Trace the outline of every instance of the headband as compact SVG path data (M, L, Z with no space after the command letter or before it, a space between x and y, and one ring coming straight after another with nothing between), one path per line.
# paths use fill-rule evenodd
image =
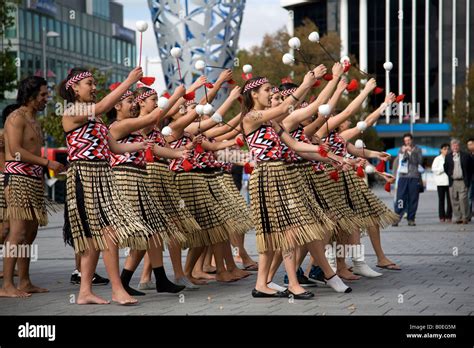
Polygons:
M129 90L127 90L122 96L120 99L120 101L122 101L132 95L134 95L132 94L134 93Z
M295 87L293 88L286 89L282 91L281 90L281 95L284 97L288 96L296 91L298 89Z
M266 83L268 83L268 79L264 77L262 78L261 78L246 84L242 93L244 93L255 88L257 88L261 86Z
M155 95L158 93L153 89L149 89L142 93L137 96L134 100L135 103L137 103L153 95Z
M91 72L90 71L86 71L75 75L68 80L65 85L66 89L71 88L73 84L78 82L86 78L91 77L93 76Z
M271 93L273 94L280 93L280 91L278 87L274 87L271 89Z

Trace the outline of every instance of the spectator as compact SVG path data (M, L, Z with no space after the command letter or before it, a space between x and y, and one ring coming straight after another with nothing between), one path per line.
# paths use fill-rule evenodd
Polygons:
M452 209L451 202L449 194L449 179L447 175L444 170L445 157L448 154L450 145L446 143L441 145L440 151L440 155L435 158L432 165L432 171L435 176L435 180L437 187L438 196L439 202L439 207L438 209L440 222L451 222L452 216ZM447 208L445 211L445 206L447 203Z
M400 149L398 156L398 176L397 195L395 205L395 212L402 218L405 211L407 212L408 226L415 226L415 218L418 205L419 195L420 191L422 188L420 168L422 168L422 153L420 148L413 143L413 138L412 134L408 133L403 136L403 142L404 144ZM397 223L392 226L398 226L398 223Z
M467 224L469 215L468 192L472 178L471 159L469 154L460 150L460 141L456 139L451 139L451 152L446 157L444 165L444 169L449 178L450 192L450 196L453 209L453 214L455 218L455 223L460 224Z
M469 210L469 221L471 221L473 213L474 203L473 205L474 199L474 138L470 138L467 142L468 152L470 153L472 169L472 174L470 187L469 194L470 209Z

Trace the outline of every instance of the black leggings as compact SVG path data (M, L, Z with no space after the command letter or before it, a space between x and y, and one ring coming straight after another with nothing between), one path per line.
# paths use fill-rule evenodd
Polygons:
M449 186L437 186L438 197L439 201L439 218L442 219L451 219L452 217L452 209L450 197L449 192ZM447 208L445 211L445 203L447 200Z

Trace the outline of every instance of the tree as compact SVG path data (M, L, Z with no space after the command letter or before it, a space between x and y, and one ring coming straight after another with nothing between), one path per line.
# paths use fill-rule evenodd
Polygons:
M451 136L459 139L463 145L465 144L469 138L474 138L474 64L469 67L469 74L467 80L467 88L469 91L469 104L467 108L466 99L466 84L458 85L455 91L455 99L450 104L446 111L446 115L451 124ZM454 112L452 111L454 106Z
M5 42L5 30L15 24L15 17L13 14L15 10L15 4L19 2L18 0L12 1L0 0L0 19L2 24L0 28L1 45L0 58L0 100L5 100L5 91L9 91L16 88L17 72L17 68L15 62L15 55L10 51L11 43L10 39Z

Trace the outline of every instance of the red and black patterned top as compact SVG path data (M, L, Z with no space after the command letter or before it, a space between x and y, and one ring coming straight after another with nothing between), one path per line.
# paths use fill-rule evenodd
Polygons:
M192 140L189 133L184 133L182 137L169 143L170 147L174 149L182 147L190 143L192 143ZM169 168L171 171L180 172L184 171L183 164L183 162L186 160L182 158L177 158L179 159L174 159L170 161ZM187 159L187 161L193 166L193 170L196 166L196 165L193 158L194 154Z
M283 141L282 143L282 156L286 162L295 163L304 161L304 159L300 156L293 150L288 147ZM300 124L294 131L290 132L290 134L295 140L303 142L310 144L311 143L304 133L304 126Z
M115 154L111 152L111 156L110 161L112 167L123 164L130 164L141 167L146 167L145 154L145 150L139 150L139 151L121 154ZM121 139L117 140L118 143L126 144L129 143L139 143L145 140L143 135L138 131L132 133Z
M154 128L152 131L147 134L147 138L150 139L154 140L154 143L161 147L166 147L167 145L165 138L161 132L158 128ZM155 162L156 161L164 163L169 164L169 163L168 159L160 157L155 154L154 155Z
M330 132L327 140L330 147L330 151L339 156L345 156L347 153L346 143L345 139L340 136L337 132L333 130L333 131Z
M232 171L233 165L233 163L229 162L222 162L222 166L221 166L224 172L229 173L233 172Z
M107 126L102 121L89 120L88 122L77 128L67 133L66 136L68 155L68 161L70 162L78 160L86 160L95 161L100 160L109 161L111 152L109 147L108 132Z
M22 175L36 178L41 179L43 176L43 167L39 165L18 161L6 161L5 163L4 174L9 174Z
M203 152L199 153L195 151L194 152L193 160L196 165L196 169L216 169L221 167L221 163L217 161L213 151L208 151L204 150ZM216 142L215 139L211 138L207 138L207 137L203 135L203 139L212 143Z
M276 132L271 125L267 124L263 124L258 128L247 135L246 136L247 142L250 148L251 153L252 157L256 162L265 161L280 160L282 155L282 143L280 138Z

